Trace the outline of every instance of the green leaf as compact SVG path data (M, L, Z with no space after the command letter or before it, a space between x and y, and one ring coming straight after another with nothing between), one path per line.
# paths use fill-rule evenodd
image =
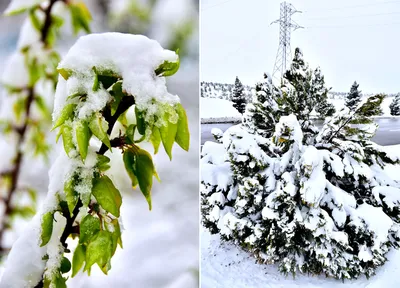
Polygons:
M40 111L45 118L47 119L49 118L51 114L46 104L44 98L40 96L36 96L35 98L35 102Z
M79 243L82 244L86 244L90 243L91 238L97 234L101 229L101 226L100 219L89 214L89 215L85 216L81 222L80 227L80 232Z
M190 150L189 149L190 141L190 135L188 125L188 121L186 113L184 109L180 103L179 102L176 106L176 113L177 111L179 117L177 131L175 138L176 143L183 149L186 151Z
M157 154L158 152L159 147L161 142L161 136L159 128L157 126L153 126L152 133L150 137L150 140L153 145L154 149L154 154Z
M64 149L67 155L69 155L70 151L76 148L73 142L73 130L71 126L64 124L60 129L63 141L63 143Z
M89 11L85 4L84 5L83 1L78 1L80 2L70 3L69 6L70 10L72 19L72 23L74 32L76 35L82 28L86 33L90 33L89 23L91 19L91 16Z
M125 134L126 136L125 140L126 144L133 144L134 142L134 136L136 128L136 125L134 124L130 124L126 129Z
M41 77L43 71L43 67L36 62L38 62L36 58L34 58L31 62L30 60L27 66L29 75L29 85L32 86L36 84L36 83Z
M41 227L41 242L40 247L42 247L48 243L51 237L53 229L53 220L54 212L47 212L42 216Z
M69 77L73 74L72 70L64 68L57 68L58 73L66 80L68 80Z
M99 154L97 156L98 161L97 162L97 168L101 171L103 172L108 170L110 167L110 165L108 163L110 162L110 158L109 158L106 156Z
M82 267L85 261L86 257L86 249L84 245L79 244L76 248L73 255L72 264L72 277L74 277L79 271Z
M112 254L114 254L116 250L118 243L122 249L123 248L121 234L120 226L118 220L119 219L115 219L110 223L112 224L114 228L112 233L112 237L113 245Z
M116 217L119 217L120 213L120 207L122 203L122 198L120 193L118 189L116 189L113 183L109 177L105 175L101 177L94 180L92 191L93 196L95 197L97 201L106 211L110 213Z
M73 176L71 179L64 183L64 192L66 196L66 200L68 205L68 209L70 213L71 217L73 215L73 211L78 201L79 197L77 192L75 191L74 186L74 181Z
M95 113L92 117L89 124L89 127L92 133L101 141L111 150L111 146L110 141L108 137L107 131L109 126L108 123L103 117L100 113Z
M125 167L126 170L132 182L132 187L135 188L138 184L138 180L135 174L136 173L135 170L136 169L135 162L135 158L136 156L134 152L130 150L127 150L123 152L123 159Z
M83 162L85 161L87 154L89 143L90 137L91 137L89 128L87 122L84 120L82 120L78 122L75 122L75 129L77 142L80 155Z
M177 132L178 127L178 123L173 123L169 122L169 113L165 113L164 118L165 123L166 121L166 126L164 126L164 125L159 128L163 145L166 152L170 159L171 161L172 159L172 148L175 141L175 139Z
M98 78L97 73L94 78L94 82L92 88L93 91L98 91L100 87Z
M137 125L138 132L142 135L144 135L146 130L146 124L144 119L145 113L145 111L141 111L135 106L136 123Z
M5 13L5 15L9 16L13 16L24 13L25 12L29 10L34 10L40 5L36 4L34 5L28 4L24 6L24 4L20 5L18 5L16 9L9 11L6 10Z
M66 120L71 119L73 118L75 109L76 109L77 105L78 104L68 104L64 106L64 107L61 111L59 117L55 120L54 125L52 129L53 130L62 125Z
M175 74L179 69L180 65L180 61L179 58L177 62L173 62L165 61L155 70L156 75L158 76L162 76L166 77L167 76L171 76Z
M122 99L125 95L122 90L122 81L117 81L119 82L114 83L111 88L109 92L113 97L113 101L111 104L111 115L113 116L116 112Z
M155 169L151 155L145 150L139 148L136 152L136 161L135 174L137 177L139 184L139 186L149 205L149 210L152 210L151 193L152 186L153 180L153 176L159 179Z
M31 21L32 25L37 31L41 31L42 27L42 23L41 25L40 21L35 12L36 11L32 9L29 13L29 17Z
M64 257L63 257L61 261L60 270L60 271L62 274L67 273L71 270L71 263L68 258Z
M97 263L98 265L105 274L107 274L107 265L112 256L113 252L112 250L113 246L112 241L112 234L108 231L102 230L96 235L88 245L86 251L86 263L84 271L88 270L93 264Z
M16 120L19 121L21 117L23 111L25 110L26 106L26 100L28 100L24 97L19 97L15 102L13 106L13 110L16 117Z
M103 85L104 89L108 89L112 86L118 82L122 83L122 81L118 81L120 78L121 77L114 72L115 71L105 69L97 72L99 81Z
M35 207L27 206L15 206L9 215L10 217L17 216L18 216L29 219L33 217L34 216L36 212L34 208Z

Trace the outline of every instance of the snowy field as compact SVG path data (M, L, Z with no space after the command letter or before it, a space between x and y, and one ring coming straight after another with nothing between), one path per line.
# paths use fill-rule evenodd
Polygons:
M357 287L368 288L395 288L400 287L400 277L398 277L400 270L400 250L393 250L389 252L387 256L388 260L385 265L379 268L377 274L368 280L363 276L358 279L344 282L322 276L304 275L298 274L294 279L291 275L286 277L279 272L276 265L257 264L254 257L232 243L221 241L219 235L211 235L206 229L202 227L201 234L201 288L219 288L228 287L243 288L247 287L258 288L297 288L302 287L319 288L334 288L338 287L343 288ZM387 170L389 176L393 179L400 180L399 167L392 165L388 165ZM391 146L385 146L388 151L399 151L400 145L393 145Z
M200 111L201 123L218 123L233 122L237 122L241 121L241 115L232 105L233 103L227 100L214 98L200 98Z
M201 98L201 123L225 123L232 122L236 123L241 121L241 115L232 105L233 103L227 100L222 99L210 98ZM376 117L378 118L393 117L397 116L391 116L389 106L392 101L393 101L393 97L388 97L384 99L382 105L383 115ZM337 111L344 107L345 103L345 99L328 99L328 103L329 102L333 103ZM315 112L310 114L315 115Z
M225 242L221 242L218 235L212 235L208 232L203 230L201 233L201 288L223 288L227 287L244 288L334 288L345 288L355 287L364 288L393 288L400 287L400 278L398 277L400 270L400 251L391 251L388 255L388 262L382 267L378 268L378 274L368 280L364 276L356 280L342 282L339 280L329 279L322 276L297 275L294 279L291 275L286 277L280 273L275 265L266 265L256 264L253 257L233 244Z

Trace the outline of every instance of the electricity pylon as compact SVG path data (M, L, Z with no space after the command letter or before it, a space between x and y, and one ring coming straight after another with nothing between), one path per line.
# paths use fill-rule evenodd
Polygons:
M298 12L301 13L301 11L296 10L292 4L283 1L280 5L280 18L272 22L271 25L275 23L280 23L280 33L279 38L280 38L278 51L276 57L275 63L272 76L277 80L281 81L283 75L286 71L287 67L289 67L292 56L291 55L291 32L303 27L294 22L291 18L292 15Z

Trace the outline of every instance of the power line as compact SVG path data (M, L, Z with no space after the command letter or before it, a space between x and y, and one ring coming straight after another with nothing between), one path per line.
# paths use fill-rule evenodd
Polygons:
M317 26L319 25L313 26L307 26L305 32L310 31L307 29L330 28L340 28L359 27L370 27L383 26L396 25L400 24L400 22L391 22L389 23L379 23L375 24L357 25L336 25L328 26L330 25L325 25Z
M367 17L376 16L387 15L400 14L400 12L391 12L387 13L383 13L367 14L360 15L344 16L334 16L322 17L306 18L306 20L313 20L330 19L341 19L352 18Z
M349 9L356 8L372 6L382 5L396 3L400 3L400 1L398 0L396 1L390 1L378 3L374 3L364 4L349 6L338 7L330 8L319 9L311 10L306 10L304 11L305 13L312 12L328 11L339 10Z

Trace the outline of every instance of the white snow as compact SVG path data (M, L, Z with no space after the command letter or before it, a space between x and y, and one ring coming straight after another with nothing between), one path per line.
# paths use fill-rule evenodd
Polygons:
M24 55L20 52L14 52L8 59L5 66L1 79L2 84L9 86L15 87L22 88L27 86L29 82L28 75L29 75L27 69L25 65L25 60Z
M202 123L231 122L236 122L241 120L242 115L232 106L234 103L227 100L212 98L200 98L200 116L202 120Z
M231 243L219 240L219 235L211 235L202 228L201 235L201 288L223 288L227 287L244 288L250 287L253 288L327 288L352 288L356 287L361 288L395 288L400 287L400 279L398 275L400 272L400 251L394 250L388 253L388 257L389 261L382 267L378 268L377 274L369 279L362 277L356 280L346 280L343 282L331 278L327 278L322 275L317 276L313 275L305 275L299 274L294 277L291 274L286 277L278 271L277 265L255 263L254 257ZM368 256L363 254L364 257Z
M41 218L38 213L31 221L19 239L13 244L13 248L8 255L7 260L0 284L0 288L10 288L33 287L38 283L42 277L43 271L45 267L45 263L42 259L46 252L46 247L39 247L40 224Z
M95 112L105 103L111 99L107 92L101 90L94 92L90 88L93 84L95 75L92 69L94 66L99 71L112 71L123 79L123 90L135 97L135 103L139 110L146 110L146 121L154 124L159 127L165 124L163 118L167 108L174 104L179 103L179 96L170 94L167 90L165 77L156 77L155 71L164 61L177 62L178 57L175 52L163 49L158 42L141 35L113 33L93 34L82 36L70 50L57 68L73 72L73 77L68 78L67 82L71 81L67 87L68 93L56 93L65 95L62 97L56 97L53 115L53 119L57 118L65 104L67 96L81 87L89 94L87 102L79 104L78 108L80 112L78 117L85 118ZM172 111L169 122L177 122L177 115L172 108L168 108ZM60 89L65 90L64 84ZM151 131L146 132L147 137ZM157 121L153 122L156 115Z
M223 164L217 165L202 163L200 168L201 172L201 179L206 183L213 186L217 186L218 189L224 190L226 191L228 186L232 184L233 182L231 175L232 174L229 162L224 162Z

